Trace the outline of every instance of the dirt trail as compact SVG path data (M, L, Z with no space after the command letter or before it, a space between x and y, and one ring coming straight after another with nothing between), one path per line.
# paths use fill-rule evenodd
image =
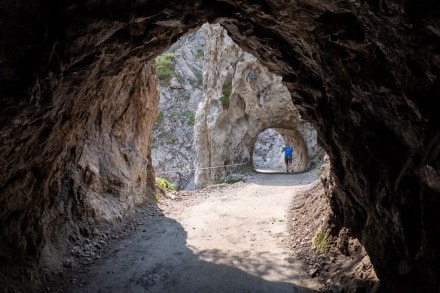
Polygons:
M178 195L175 200L164 199L159 205L164 215L153 220L146 220L137 226L136 231L116 243L96 262L88 267L86 271L76 276L66 288L70 292L309 292L318 287L315 279L311 279L302 268L303 264L291 257L287 247L288 227L287 219L290 203L295 200L295 194L306 188L306 184L316 179L316 171L297 175L285 174L258 174L248 183L240 183L229 186L217 186L186 196Z

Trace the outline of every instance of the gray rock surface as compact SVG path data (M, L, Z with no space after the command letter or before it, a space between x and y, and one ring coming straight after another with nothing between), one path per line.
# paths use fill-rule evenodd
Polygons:
M159 85L160 97L158 109L158 119L153 130L152 155L153 165L157 176L165 178L171 182L178 189L190 188L194 180L194 169L195 153L193 144L195 115L195 111L203 96L202 76L204 64L204 35L201 29L194 33L183 37L165 52L174 54L172 65L175 73L169 84Z
M285 142L282 135L274 129L269 128L259 134L256 144L255 145L253 156L253 164L256 169L264 169L281 170L285 170L283 155L281 152L282 148L285 144Z
M204 24L202 28L207 39L205 53L205 70L203 78L206 90L203 101L199 105L196 116L195 133L196 164L195 183L197 188L205 186L211 182L221 179L238 168L251 164L254 146L259 134L268 128L279 128L285 140L294 146L298 155L294 157L293 171L298 172L305 171L312 163L311 159L318 159L317 152L319 148L317 144L316 134L311 125L302 119L298 110L292 102L291 97L281 78L269 72L269 70L258 62L255 57L245 52L236 45L220 25L210 25Z
M254 147L250 140L241 138L243 131L252 133L248 138L254 139L264 127L273 124L274 116L284 116L284 103L290 104L290 95L280 78L272 74L251 55L239 48L227 35L226 31L219 26L205 24L200 30L182 38L165 52L174 54L172 65L175 75L168 83L159 85L160 97L158 112L158 119L153 132L152 157L156 175L167 179L180 189L194 189L194 175L200 173L197 186L201 187L211 182L222 180L236 167L242 167L249 162L252 153L250 149ZM293 166L295 171L303 171L320 160L320 149L318 145L316 132L311 125L303 121L292 104L289 117L295 117L294 123L283 120L277 123L285 128L279 131L296 149ZM281 137L281 141L265 150L255 143L254 162L263 162L266 167L273 165L278 169L283 170L284 162L280 150L285 140ZM197 127L202 127L204 115L210 121L208 141L203 141L204 137L198 137L194 140L194 123L197 132L204 131ZM211 161L206 159L206 144L216 148L217 157ZM270 142L274 133L263 131L259 136L266 144ZM244 119L238 123L241 128L235 129L234 124L239 116L245 116L252 112L253 120ZM232 104L241 99L245 101L247 109L242 108L242 104ZM254 111L257 107L258 114L266 113L263 118L256 118ZM233 157L235 152L243 153L239 159ZM200 177L210 174L202 183ZM264 110L264 106L270 104L272 108ZM195 164L196 157L202 158ZM272 99L278 99L274 106ZM199 112L196 116L196 108Z

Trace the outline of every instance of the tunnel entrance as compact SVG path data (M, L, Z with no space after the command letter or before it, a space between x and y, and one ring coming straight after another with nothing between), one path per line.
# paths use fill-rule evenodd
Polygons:
M254 147L253 156L253 166L255 170L266 170L281 171L285 170L283 158L283 154L281 153L282 147L286 144L283 137L276 129L269 128L260 133Z
M152 162L157 176L168 180L179 190L191 190L204 187L213 182L224 182L228 176L252 165L256 168L284 170L284 159L281 149L286 139L295 149L293 160L293 172L304 172L316 159L316 155L319 151L316 132L310 124L304 121L293 103L289 92L280 77L273 74L252 55L245 52L233 42L222 26L205 24L197 31L183 37L155 59L160 96L157 119L153 132L152 145ZM269 129L261 135L262 144L254 144L262 129ZM270 129L266 126L277 126Z
M269 128L260 133L256 141L253 152L253 166L255 170L263 172L285 172L284 154L282 151L286 143L294 147L292 166L293 172L297 173L306 171L309 167L313 167L309 160L307 143L305 141L302 134L296 129Z
M153 129L152 142L152 161L156 176L167 180L178 190L194 190L194 184L195 159L194 140L195 112L204 94L202 75L204 67L204 55L205 39L203 31L199 30L193 33L182 37L168 49L155 59L156 71L158 79L158 88L160 95L157 120Z

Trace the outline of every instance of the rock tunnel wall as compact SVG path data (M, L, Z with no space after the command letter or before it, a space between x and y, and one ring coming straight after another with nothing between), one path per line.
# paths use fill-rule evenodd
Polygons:
M25 112L31 116L18 116L11 121L14 126L13 135L7 136L5 132L1 132L5 143L1 149L4 161L11 163L3 175L1 204L5 207L0 215L2 219L2 261L20 266L30 259L39 260L41 265L54 269L60 265L61 254L69 236L75 235L88 237L100 233L98 225L119 219L148 198L153 187L154 178L150 156L151 129L156 117L157 97L156 82L154 78L154 68L151 64L133 59L126 62L125 67L117 76L99 76L99 70L87 72L87 78L78 85L64 80L54 80L53 99L49 109L54 112L42 114L46 107L27 108ZM26 271L19 282L26 283L29 276ZM16 259L18 254L24 259ZM27 155L20 158L22 152ZM19 137L20 143L14 142Z
M58 269L61 264L61 257L69 241L78 237L88 237L99 233L100 224L120 219L149 198L154 185L154 176L150 154L151 130L156 117L157 103L159 97L153 64L146 58L139 57L152 51L140 54L126 43L122 45L128 25L133 30L132 25L113 20L102 21L96 20L79 21L63 35L67 43L63 44L61 40L55 41L48 57L50 63L38 72L32 72L36 77L34 82L22 88L20 82L24 83L25 73L19 72L31 68L32 64L25 64L14 71L3 70L2 83L0 145L0 156L2 163L0 187L0 238L0 288L17 288L36 285L40 282L40 267ZM28 14L27 7L14 6L20 19ZM50 13L42 8L29 4L31 12ZM28 54L36 54L37 46L31 44ZM22 47L18 47L14 60L19 57ZM24 32L17 31L15 37L23 36ZM9 33L14 35L14 28Z
M22 281L38 282L37 265L49 232L57 226L48 220L55 215L56 199L67 192L61 190L63 180L70 181L69 186L83 186L80 177L68 173L79 169L76 159L81 157L78 152L92 153L105 138L104 132L92 133L95 117L89 109L114 103L103 86L113 77L120 76L130 59L138 57L137 63L143 64L170 46L180 36L207 21L221 23L239 46L255 56L272 72L281 76L302 116L312 123L332 164L333 191L330 195L336 224L349 227L366 248L381 282L382 289L387 292L440 291L440 229L438 213L440 202L439 115L435 106L439 95L439 2L410 0L354 1L164 1L36 1L1 1L0 12L4 20L1 29L0 118L1 152L0 191L1 259L3 272L2 283L10 284L11 274ZM82 214L66 220L79 227L85 222ZM69 193L76 201L75 208L85 204L79 193ZM135 112L134 116L121 115L136 125L141 120ZM92 146L87 146L87 140L96 135L100 138ZM114 182L128 182L120 172ZM96 89L95 95L87 95L92 84ZM142 65L140 71L145 73L149 70ZM106 151L117 152L109 146ZM114 164L110 155L108 164Z

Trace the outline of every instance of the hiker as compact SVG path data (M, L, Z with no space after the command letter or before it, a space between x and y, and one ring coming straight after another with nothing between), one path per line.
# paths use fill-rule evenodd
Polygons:
M286 172L289 173L289 165L292 164L293 151L294 151L293 147L291 147L287 142L284 148L283 146L281 153L282 152L284 152L284 156L286 167ZM293 171L292 172L293 174Z

